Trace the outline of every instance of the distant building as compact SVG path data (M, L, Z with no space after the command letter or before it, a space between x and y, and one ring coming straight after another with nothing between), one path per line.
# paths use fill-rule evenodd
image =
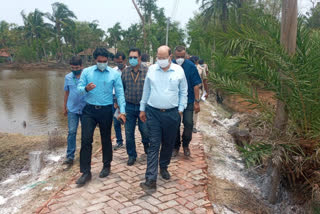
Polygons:
M10 50L4 49L0 49L0 63L3 62L10 62L10 64L13 60L12 55L9 51Z

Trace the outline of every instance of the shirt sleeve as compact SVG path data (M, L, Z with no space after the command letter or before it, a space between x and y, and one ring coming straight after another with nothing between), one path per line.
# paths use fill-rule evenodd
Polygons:
M67 77L65 77L64 87L64 91L69 91L69 89Z
M120 74L118 74L116 78L114 87L115 89L115 93L117 100L117 102L120 108L120 113L125 113L125 105L126 107L124 92L122 81Z
M194 65L193 64L191 68L190 71L191 69L191 73L192 79L191 77L192 81L192 87L196 86L202 83L197 67Z
M148 71L145 79L143 90L142 98L140 102L140 111L145 111L146 107L150 94L151 89L151 85L150 81L149 76L150 71Z
M83 94L87 93L86 89L85 91L85 87L86 87L88 83L87 82L87 72L85 71L83 71L80 77L80 78L77 88L80 93Z
M186 107L187 107L188 95L188 86L186 78L184 72L183 73L183 77L180 81L179 86L179 103L178 108L179 112L183 112Z

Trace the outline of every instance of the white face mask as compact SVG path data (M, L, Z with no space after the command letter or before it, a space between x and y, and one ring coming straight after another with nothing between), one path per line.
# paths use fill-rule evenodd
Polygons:
M183 58L180 58L176 59L177 64L181 65L180 66L184 63L185 59Z
M165 68L169 66L169 59L165 59L161 60L158 59L157 61L158 65L162 68Z
M107 67L108 63L97 63L97 66L99 70L104 71Z

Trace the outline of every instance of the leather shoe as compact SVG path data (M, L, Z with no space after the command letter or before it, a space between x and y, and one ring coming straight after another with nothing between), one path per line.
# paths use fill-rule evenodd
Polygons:
M185 157L186 156L190 156L190 149L187 147L183 147Z
M168 180L170 179L170 174L166 168L160 168L160 173L163 179Z
M135 165L134 164L136 160L136 158L130 157L129 158L127 164L129 166Z
M176 157L178 155L179 151L179 149L173 149L172 156L172 157Z
M152 180L148 180L147 178L146 182L140 183L140 187L145 190L156 190L156 181Z
M76 181L76 183L78 186L79 187L80 187L86 184L86 182L90 181L92 176L90 172L88 173L83 173L81 177Z
M99 176L101 178L107 177L109 175L110 171L110 167L103 167L103 168L100 173Z

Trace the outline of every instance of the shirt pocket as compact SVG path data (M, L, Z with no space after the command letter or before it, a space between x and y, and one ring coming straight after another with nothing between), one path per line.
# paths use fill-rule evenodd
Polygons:
M171 91L178 91L179 81L179 79L170 79L168 85L168 90Z

